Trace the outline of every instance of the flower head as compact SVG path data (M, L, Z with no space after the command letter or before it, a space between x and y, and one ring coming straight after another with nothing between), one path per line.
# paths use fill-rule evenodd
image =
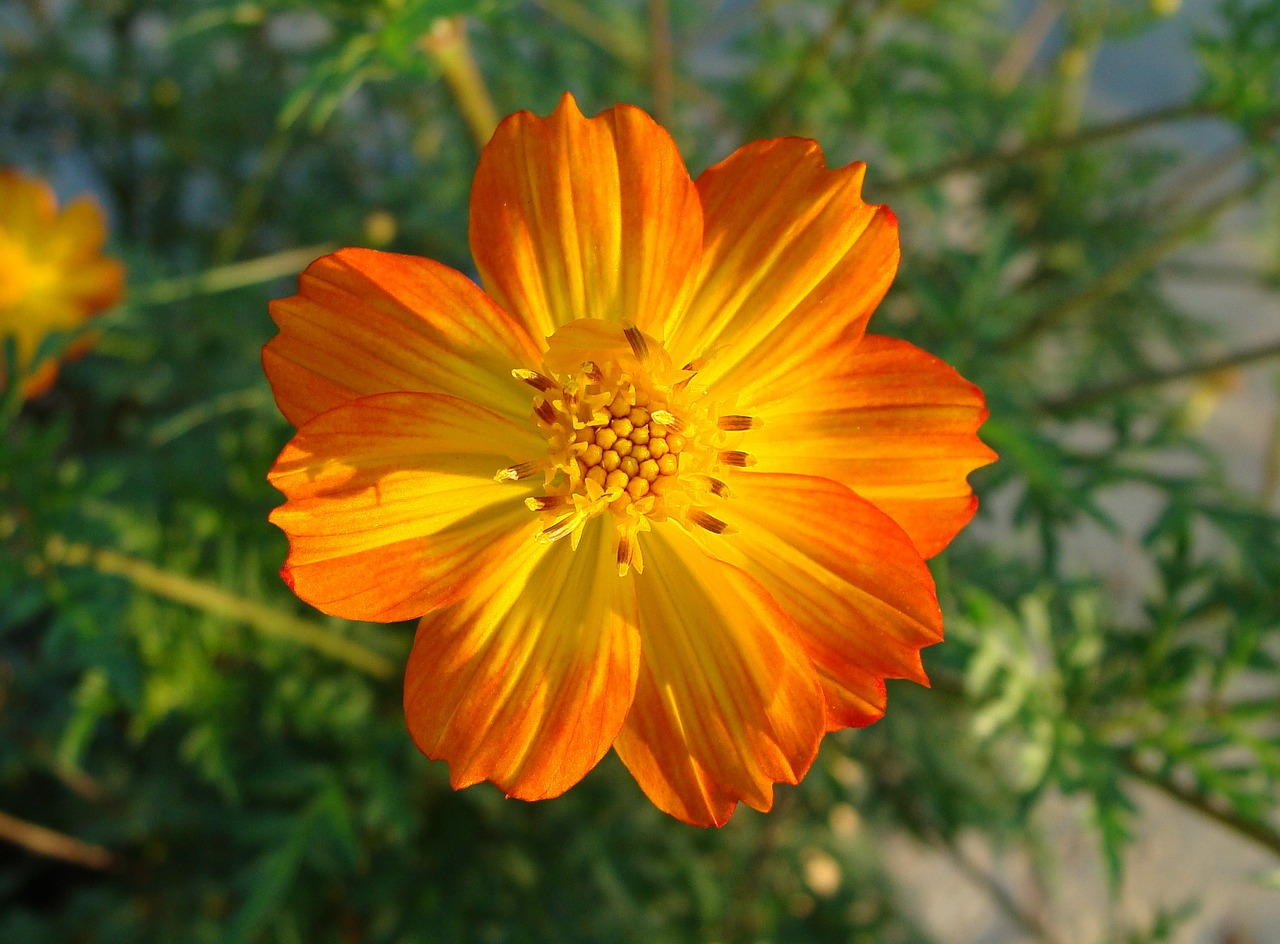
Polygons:
M432 260L353 249L317 260L301 277L299 294L272 304L280 333L264 349L264 365L283 413L300 428L270 473L287 500L271 517L291 539L283 575L300 597L332 615L376 621L422 617L404 684L408 729L426 755L448 761L455 788L487 779L519 799L552 798L576 783L612 747L658 807L692 824L723 824L739 802L768 810L775 782L798 783L828 730L871 723L884 712L886 677L925 680L918 650L942 638L941 616L925 559L946 545L977 507L964 476L994 456L975 436L985 413L980 392L943 363L905 342L864 334L864 325L890 284L898 259L897 223L890 210L861 201L862 164L831 171L814 141L782 139L751 143L691 181L671 138L640 110L622 105L586 120L568 95L551 116L511 115L482 154L472 190L470 243L485 289Z
M36 359L41 341L53 331L73 331L92 315L118 302L123 290L122 265L101 255L106 236L105 220L99 208L88 198L78 198L59 211L54 193L47 183L10 170L0 170L0 338L14 336L16 343L16 361L25 397L40 395L55 381L58 364L53 358ZM68 354L80 353L86 345L83 338Z

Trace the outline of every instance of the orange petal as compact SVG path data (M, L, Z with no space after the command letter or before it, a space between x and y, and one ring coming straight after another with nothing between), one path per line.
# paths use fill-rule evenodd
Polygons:
M642 641L641 664L634 704L615 746L619 755L650 799L667 813L694 825L723 825L740 800L761 811L771 808L774 782L797 783L815 756L824 728L823 697L812 664L792 637L794 624L758 582L738 568L710 559L685 533L668 524L642 536L645 571L637 579Z
M697 186L702 201L705 231L701 275L696 296L667 333L667 348L678 365L709 352L716 354L702 369L700 380L717 389L767 388L778 383L792 383L838 337L857 338L894 277L899 255L896 217L886 207L865 205L860 194L866 166L860 163L828 170L820 147L813 141L785 138L749 143L698 177Z
M884 708L883 679L903 677L927 684L918 650L942 639L942 621L931 573L905 533L884 514L840 484L818 477L742 472L728 478L729 497L712 512L739 532L720 536L708 545L716 554L741 567L762 584L799 627L799 639L817 669L827 696L828 729L865 725L879 718Z
M392 393L356 399L316 417L302 427L278 458L268 478L289 500L273 512L270 519L289 535L290 551L282 574L300 598L325 612L350 619L389 621L412 618L460 598L515 545L536 532L539 519L522 505L532 486L494 481L496 471L545 452L545 440L536 433L466 401L440 395Z
M528 388L510 376L512 368L537 366L541 356L526 334L464 275L428 259L360 249L345 249L313 262L301 276L298 295L272 302L271 313L281 332L263 348L263 364L281 410L295 426L350 399L377 393L407 391L458 396L511 417L528 417L532 404Z
M671 136L641 110L622 104L586 120L568 93L547 119L521 111L504 120L481 155L472 190L470 236L471 250L487 291L538 340L550 336L558 326L583 317L637 323L642 330L684 305L697 273L702 233L698 196Z
M526 540L457 604L423 618L408 666L405 687L406 720L415 743L427 756L448 761L455 789L488 779L514 797L529 800L555 797L580 780L600 759L616 737L633 699L640 650L633 581L618 577L612 529L602 517L590 521L576 550L564 539L548 547Z
M760 462L757 471L777 471L822 476L844 483L895 520L910 536L926 559L942 550L975 513L977 502L965 477L973 470L994 460L996 454L977 438L976 431L987 415L981 391L941 360L904 341L867 334L856 347L843 346L828 358L834 369L808 374L771 402L746 399L737 407L764 420L743 445Z
M46 181L36 178L31 178L12 170L0 170L0 224L12 239L30 248L41 248L56 215L57 201L53 190Z

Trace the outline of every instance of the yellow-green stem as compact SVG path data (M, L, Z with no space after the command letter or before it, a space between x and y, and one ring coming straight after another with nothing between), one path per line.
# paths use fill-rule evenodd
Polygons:
M345 663L378 678L392 678L398 673L398 667L391 659L352 640L336 635L328 629L257 602L245 599L220 587L187 576L166 571L148 562L109 550L53 538L46 545L45 559L51 564L89 567L101 574L122 577L137 587L156 596L197 608L211 614L246 624L263 635L296 643Z
M422 40L423 47L437 64L478 148L483 148L491 138L499 119L496 107L477 65L466 37L465 24L461 17L438 18Z
M318 257L332 251L335 247L328 245L316 245L281 252L258 258L214 267L199 273L157 281L131 292L132 299L141 304L168 304L188 297L218 293L259 284L297 273Z

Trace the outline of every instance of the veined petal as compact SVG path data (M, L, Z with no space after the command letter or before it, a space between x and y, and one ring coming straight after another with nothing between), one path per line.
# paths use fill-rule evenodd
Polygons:
M942 550L975 513L977 503L966 478L971 471L995 460L995 453L977 438L977 430L988 414L981 391L944 362L907 342L868 334L856 346L843 345L830 356L831 370L812 372L771 401L746 400L739 407L763 420L763 427L751 433L750 450L759 463L757 470L821 476L841 482L885 512L907 531L920 553L927 559Z
M545 441L532 430L453 396L392 392L353 400L308 421L283 450L268 478L289 499L269 517L290 537L290 550L282 574L300 598L327 613L351 619L389 621L411 618L452 602L468 592L476 580L537 529L536 517L521 504L532 489L494 481L495 472L545 452Z
M512 796L529 801L557 796L580 780L597 763L615 739L632 702L640 651L633 581L619 578L611 528L599 517L588 524L575 551L565 539L546 547L529 540L518 546L458 604L425 616L419 628L405 678L406 721L415 743L428 756L449 762L452 785L457 789L488 779Z
M942 621L931 573L905 533L891 519L842 485L823 478L741 471L728 477L730 500L719 503L714 514L738 530L716 538L717 553L756 578L797 623L800 642L816 667L827 696L827 728L868 725L884 712L883 679L901 677L928 684L919 656L920 648L942 640Z
M839 337L855 341L894 277L899 256L897 220L887 207L865 205L860 194L866 166L860 163L828 170L820 147L811 140L783 138L749 143L697 178L705 229L701 273L697 291L683 315L674 318L666 345L677 365L713 353L699 375L702 380L721 389L767 390L776 383L790 383Z
M531 408L527 388L511 376L512 368L536 366L541 357L526 333L464 275L428 259L362 249L345 249L313 262L300 277L298 294L271 303L271 313L281 332L263 348L263 365L282 413L296 425L353 398L384 392L407 391L457 396L510 417L524 418Z
M757 581L739 569L710 558L683 532L669 525L642 535L645 573L636 579L643 648L634 704L615 746L619 755L650 799L667 813L695 825L720 825L727 821L740 800L761 811L771 808L774 782L797 783L812 762L824 729L823 697L811 662L792 637L796 629L787 615Z
M696 191L671 136L640 109L621 104L590 119L585 119L568 93L547 119L521 111L504 120L481 155L472 189L470 235L472 253L487 291L540 342L569 321L586 318L634 322L643 330L684 306L697 274L702 235L701 212Z

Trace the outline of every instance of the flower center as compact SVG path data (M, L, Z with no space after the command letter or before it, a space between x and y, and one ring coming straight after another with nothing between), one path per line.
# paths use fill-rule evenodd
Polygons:
M497 472L497 481L515 481L542 472L545 476L545 494L525 501L530 509L544 516L540 539L549 543L568 536L575 549L588 520L606 514L614 526L620 575L643 569L636 537L655 523L671 520L716 534L728 532L727 525L703 509L712 496L727 497L728 489L716 475L721 465L753 465L750 455L726 448L726 435L759 425L749 417L721 414L717 402L693 384L695 365L675 368L661 345L634 327L583 319L560 328L551 338L541 371L515 370L512 374L534 388L533 417L549 443L546 456Z

